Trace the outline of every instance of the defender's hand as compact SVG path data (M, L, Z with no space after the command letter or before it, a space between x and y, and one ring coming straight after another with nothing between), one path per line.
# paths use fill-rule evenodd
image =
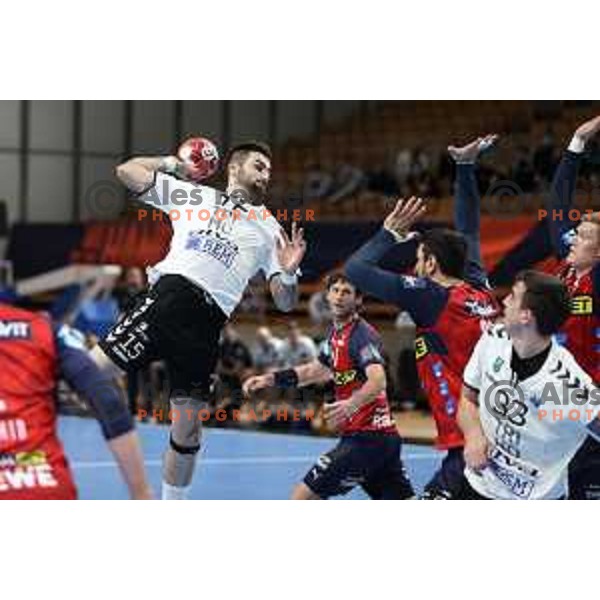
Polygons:
M581 125L575 132L575 135L579 137L585 144L600 131L600 116L597 116Z
M458 147L451 145L447 149L451 157L455 162L470 163L476 162L480 155L493 146L500 137L496 134L490 134L478 138L466 145L461 147Z
M395 207L385 220L382 227L396 236L404 237L408 234L413 224L423 216L427 209L424 199L413 196L407 200L399 199Z

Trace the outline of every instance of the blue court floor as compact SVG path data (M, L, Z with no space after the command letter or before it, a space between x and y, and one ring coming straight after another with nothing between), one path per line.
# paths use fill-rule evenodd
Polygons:
M196 470L191 495L191 499L286 499L295 483L300 481L321 453L336 445L335 439L292 435L205 428L205 450ZM59 430L82 499L124 499L128 497L126 489L120 478L118 470L94 420L74 417L60 417ZM161 477L161 457L168 440L168 427L141 423L138 427L142 442L147 469L155 493L159 493ZM442 454L430 448L406 444L403 449L403 458L414 486L419 492L432 475L441 459ZM366 495L358 489L345 497L355 499L367 499Z

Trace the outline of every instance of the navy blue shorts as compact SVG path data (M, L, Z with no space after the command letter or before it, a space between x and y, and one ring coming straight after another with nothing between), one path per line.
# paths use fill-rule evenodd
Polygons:
M311 491L323 499L346 494L359 484L373 500L407 499L414 497L414 492L401 460L401 439L397 435L366 432L343 436L332 450L322 455L304 478L304 482Z
M594 438L589 436L580 448L570 463L568 476L569 486L569 491L568 498L578 500L583 499L600 500L600 443Z
M440 467L431 480L426 485L424 490L423 499L435 500L440 499L467 499L471 494L471 488L464 474L465 466L462 447L449 449Z

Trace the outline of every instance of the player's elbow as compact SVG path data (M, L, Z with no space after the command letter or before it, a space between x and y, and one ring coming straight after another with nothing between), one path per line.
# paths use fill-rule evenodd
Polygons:
M384 368L380 365L373 365L367 368L367 373L369 388L371 392L371 395L376 396L386 391L387 387L387 379Z
M121 182L125 183L129 180L130 174L129 161L118 165L115 169L115 175Z
M133 159L120 164L115 169L116 176L127 188L136 193L143 193L152 183L152 175L135 163L135 159Z

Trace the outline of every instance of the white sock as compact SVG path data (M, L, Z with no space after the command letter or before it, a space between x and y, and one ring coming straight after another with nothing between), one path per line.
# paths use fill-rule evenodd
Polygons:
M162 500L187 500L191 487L190 485L182 487L173 486L163 481L162 484Z

